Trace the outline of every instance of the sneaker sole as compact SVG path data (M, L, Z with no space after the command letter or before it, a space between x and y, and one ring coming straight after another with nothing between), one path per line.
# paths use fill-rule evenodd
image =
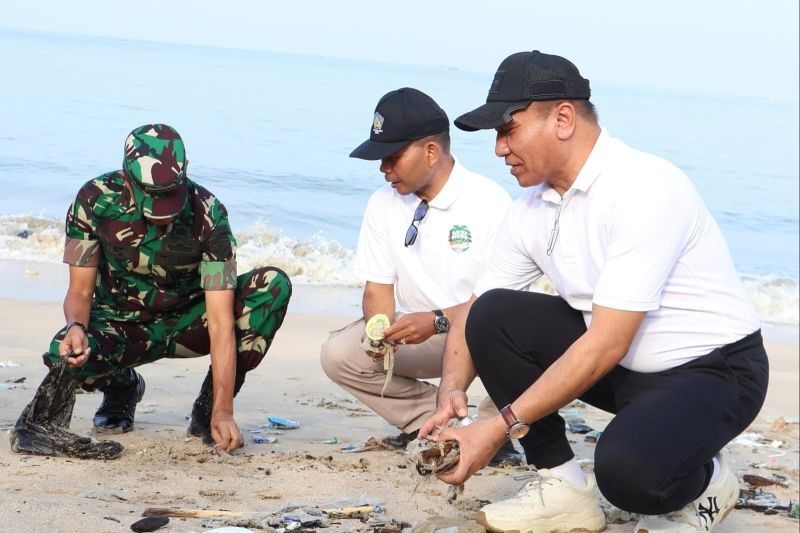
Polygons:
M95 433L107 435L113 435L125 433L133 431L133 426L126 430L119 426L111 428L97 426L93 426L93 432Z
M548 522L558 524L565 522L557 518L553 518L538 524L533 527L523 528L499 529L491 525L486 517L484 512L480 511L477 516L476 521L490 532L495 533L545 533L594 532L598 532L604 530L606 526L604 516L599 521L597 517L587 517L579 521L580 525L566 526L568 527L548 525Z

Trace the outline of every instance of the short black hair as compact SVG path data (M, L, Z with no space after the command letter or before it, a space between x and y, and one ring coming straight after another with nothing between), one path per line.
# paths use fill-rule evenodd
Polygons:
M450 146L451 142L450 138L449 129L441 132L434 134L418 139L414 142L421 146L428 142L435 142L441 146L443 151L448 154L450 153Z
M549 115L553 108L564 101L569 101L584 118L588 118L594 122L598 122L598 114L595 106L589 99L570 99L568 100L558 100L536 101L538 114L543 117Z

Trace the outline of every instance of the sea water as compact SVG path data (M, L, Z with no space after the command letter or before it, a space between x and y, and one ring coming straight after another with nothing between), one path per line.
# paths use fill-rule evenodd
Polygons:
M241 269L268 264L283 267L297 282L357 286L351 265L363 211L371 191L386 185L376 163L347 158L350 151L368 136L375 104L385 92L405 85L418 88L434 97L452 118L484 101L492 72L468 72L445 66L435 68L185 45L164 44L0 29L0 216L0 258L59 263L63 246L63 217L78 188L88 179L121 166L123 139L134 126L161 121L176 127L186 142L190 177L213 192L227 206L238 241ZM592 98L608 131L628 144L671 160L690 176L724 232L738 270L764 321L798 324L798 102L601 85L594 85ZM453 128L453 152L464 165L497 181L515 198L521 191L501 160L494 156L493 132L466 133ZM592 79L592 65L583 65L582 72Z

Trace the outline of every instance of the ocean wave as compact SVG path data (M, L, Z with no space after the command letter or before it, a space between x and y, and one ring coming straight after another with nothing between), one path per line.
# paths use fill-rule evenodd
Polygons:
M235 231L238 243L237 258L241 272L257 267L270 265L283 269L294 281L302 283L358 287L362 282L353 272L354 251L333 240L316 235L308 240L300 240L284 234L283 230L260 222ZM28 215L0 215L0 258L53 263L61 262L63 250L63 221ZM797 325L800 321L800 290L797 279L774 275L759 276L743 274L741 279L762 319L767 322ZM553 289L548 280L543 279L535 284L534 290L553 293Z

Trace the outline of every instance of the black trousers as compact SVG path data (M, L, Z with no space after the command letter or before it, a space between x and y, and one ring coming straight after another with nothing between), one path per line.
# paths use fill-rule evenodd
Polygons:
M599 489L611 503L626 511L645 514L662 514L678 510L701 495L708 485L712 472L712 458L755 419L764 401L768 382L768 361L759 330L739 340L683 365L662 372L640 373L617 366L580 397L582 401L616 415L603 432L595 451L595 475ZM487 391L496 405L502 407L514 401L587 330L582 315L559 297L497 288L482 295L473 305L466 322L466 338L475 367ZM520 440L529 463L539 468L550 468L564 463L574 456L566 437L564 420L556 412L535 422L527 436Z

